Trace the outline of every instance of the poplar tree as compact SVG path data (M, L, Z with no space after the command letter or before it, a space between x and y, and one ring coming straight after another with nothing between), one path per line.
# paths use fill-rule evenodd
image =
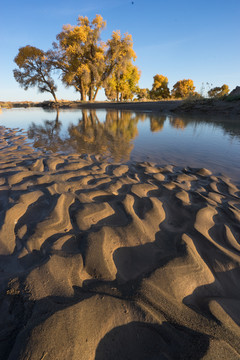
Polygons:
M229 93L229 89L228 85L224 84L224 85L221 86L223 87L217 87L213 88L208 91L208 96L212 98L220 98L228 94Z
M110 39L106 42L101 41L100 36L102 31L105 27L106 23L100 15L96 15L96 17L90 22L87 17L79 17L77 26L65 25L62 32L57 35L57 42L54 43L54 50L52 53L52 59L55 67L62 71L61 78L65 85L74 87L76 91L80 92L81 96L81 100L86 101L88 95L90 101L95 99L100 88L105 86L108 79L114 71L125 68L130 61L135 59L136 55L133 49L133 43L131 35L127 34L121 35L120 31L114 31Z
M110 77L115 78L116 82L121 80L121 89L120 93L123 98L132 98L133 89L140 76L139 70L132 65L132 60L135 60L136 55L133 49L133 43L131 35L126 33L122 36L120 31L114 31L110 39L105 42L101 41L101 33L107 24L100 15L96 15L94 19L90 22L88 18L79 16L78 21L76 26L68 25L64 25L62 30L56 37L57 41L53 43L53 49L46 52L29 45L20 49L15 61L19 68L14 70L14 78L26 89L32 86L37 86L41 92L49 91L57 102L55 93L56 87L50 72L55 69L60 71L60 77L62 81L67 87L72 86L80 93L80 99L85 102L88 96L89 101L94 101L100 88L105 87L109 87L109 81Z
M57 35L57 41L59 42L53 44L55 50L52 54L53 62L57 68L61 70L62 72L61 78L66 86L73 86L81 95L81 100L86 101L88 94L89 96L89 100L94 100L96 97L96 90L94 94L94 91L99 80L104 64L104 51L105 45L100 40L100 34L106 23L100 15L96 15L95 19L90 23L87 17L78 17L78 26L64 25L62 32Z
M190 95L193 94L194 94L195 88L193 81L194 80L188 79L183 79L174 84L173 89L171 93L174 98L185 98Z
M128 100L132 100L134 95L136 94L138 89L137 84L140 78L140 72L136 66L135 66L131 62L127 63L125 68L117 67L116 69L108 80L105 87L105 93L108 99L113 100L119 101Z
M152 86L152 88L150 92L150 98L154 100L158 100L165 99L170 97L170 91L168 87L168 78L162 75L161 75L158 74L154 76L154 82Z
M14 60L18 67L19 68L13 70L14 77L19 84L26 90L30 87L37 87L40 92L47 92L51 93L56 103L57 101L56 93L57 88L51 75L53 69L53 65L50 56L50 52L45 52L42 50L32 46L27 45L27 46L19 48L18 53Z

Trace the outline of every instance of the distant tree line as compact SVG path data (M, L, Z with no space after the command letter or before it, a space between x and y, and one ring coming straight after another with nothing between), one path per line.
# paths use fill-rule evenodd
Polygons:
M198 99L203 98L203 94L196 92L193 80L189 79L185 79L178 81L173 85L173 89L170 91L168 84L168 78L162 75L156 74L153 79L155 81L153 82L152 89L150 90L146 88L142 89L138 89L137 96L138 100L153 100L176 99L183 99L187 98L194 99ZM221 87L216 87L208 91L208 98L221 98L225 96L229 93L229 86L225 84Z
M176 83L171 91L168 86L168 78L158 74L154 76L152 90L139 88L138 84L141 74L140 70L132 63L136 60L136 55L133 49L133 45L132 36L128 33L121 35L120 31L113 31L111 38L104 43L101 39L101 33L107 24L99 14L90 22L88 18L79 16L77 26L64 25L62 30L56 37L56 42L53 43L52 49L45 51L29 45L19 48L18 53L14 60L18 68L13 70L14 77L19 84L26 90L31 87L37 87L40 92L49 92L57 103L57 98L56 94L57 88L52 74L57 73L65 86L70 87L74 87L79 94L82 101L94 101L98 93L99 89L104 88L107 99L115 101L133 100L134 96L139 100L159 100L172 98L176 99L185 98L190 96L197 97L201 96L195 92L195 87L192 80L188 79L181 80ZM207 94L211 97L221 97L229 92L228 86L224 85L220 88L211 89Z

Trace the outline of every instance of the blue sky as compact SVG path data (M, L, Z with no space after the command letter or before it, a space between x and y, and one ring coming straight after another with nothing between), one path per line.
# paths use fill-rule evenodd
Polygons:
M21 1L12 0L1 3L0 39L1 56L0 77L0 101L30 100L34 101L50 99L49 94L40 94L35 88L24 91L13 78L12 70L16 67L13 60L17 53L20 46L31 45L48 50L64 24L76 25L78 15L88 16L92 20L96 14L102 15L108 26L102 33L102 39L106 40L110 37L113 30L119 30L123 33L127 32L132 35L137 59L135 63L141 71L140 87L146 87L151 88L154 74L162 74L168 77L170 90L178 80L191 78L196 86L196 90L200 91L202 84L208 82L218 87L226 83L232 89L240 84L240 0L234 0L138 0L133 0L134 4L129 0L90 0L86 1L78 0L44 0L40 1L26 0ZM57 95L59 99L78 99L79 95L72 88L67 89L58 82L58 90ZM98 96L98 100L104 100L104 91Z

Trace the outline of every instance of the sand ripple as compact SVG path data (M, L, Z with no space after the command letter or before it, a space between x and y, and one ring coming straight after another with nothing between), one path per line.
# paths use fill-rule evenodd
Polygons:
M214 177L208 169L179 169L172 166L160 167L151 163L136 163L128 165L101 163L94 157L73 155L59 155L33 150L26 142L25 136L17 131L1 128L0 133L0 293L0 359L59 359L240 359L240 267L240 191L227 177Z

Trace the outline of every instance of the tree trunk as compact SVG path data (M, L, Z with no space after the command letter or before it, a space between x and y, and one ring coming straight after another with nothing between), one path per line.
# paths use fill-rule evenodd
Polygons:
M86 92L82 83L82 80L80 83L80 91L79 89L81 96L81 101L86 101Z
M80 91L80 96L81 94L80 99L82 101L86 101L86 95L84 91L82 91L84 90Z
M52 89L51 92L51 93L54 98L54 100L57 104L58 101L55 93Z
M89 95L89 101L92 101L93 99L93 90L91 85L90 84Z
M92 70L91 72L91 80L89 92L89 101L92 101L94 96L94 76ZM95 56L93 55L92 55L93 57Z
M97 94L99 90L99 88L98 86L93 97L93 101L97 100L96 99Z

